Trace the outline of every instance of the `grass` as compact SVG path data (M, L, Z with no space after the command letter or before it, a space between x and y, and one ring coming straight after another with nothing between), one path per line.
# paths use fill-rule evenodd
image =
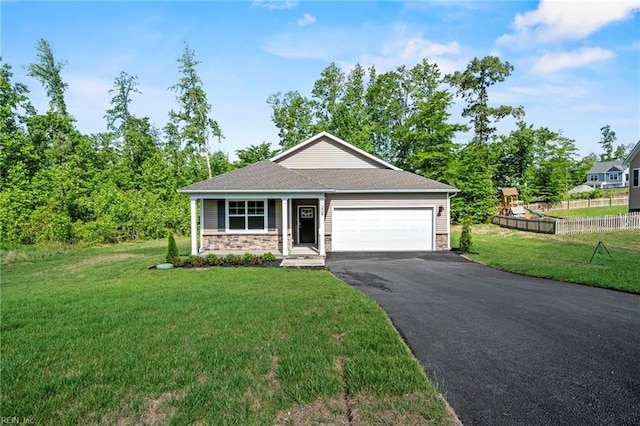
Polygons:
M17 416L42 424L348 424L349 415L368 424L450 424L445 402L406 347L384 313L373 300L333 277L329 272L274 268L229 268L149 270L145 267L163 261L164 241L96 248L84 248L36 255L30 262L28 254L16 255L1 268L1 416ZM189 241L178 239L184 252Z
M637 274L640 269L640 233L636 230L574 235L556 235L540 234L503 228L493 225L477 225L472 228L473 253L467 255L472 259L499 269L535 276L620 290L636 293L640 293L640 281ZM599 241L603 242L611 254L611 259L606 254L595 257L592 263L589 262ZM458 246L460 232L459 228L452 233L452 247Z
M628 208L627 204L622 206L598 207L574 209L558 210L554 210L544 213L545 215L560 218L587 217L593 217L609 215L625 214L628 213Z

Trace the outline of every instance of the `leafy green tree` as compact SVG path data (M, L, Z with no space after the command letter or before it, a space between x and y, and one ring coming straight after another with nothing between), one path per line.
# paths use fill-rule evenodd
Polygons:
M280 146L284 149L289 149L302 141L307 139L313 135L314 129L312 125L312 109L311 102L305 98L297 91L290 91L283 94L280 92L270 95L267 101L272 110L271 118L275 125L279 130Z
M562 136L561 133L551 131L545 128L538 129L540 141L540 148L536 156L536 163L537 167L534 179L534 186L537 192L537 196L548 202L557 202L564 199L568 191L575 183L572 176L572 171L575 167L576 162L575 158L577 151L574 140Z
M454 223L459 223L465 217L475 223L486 222L495 215L498 203L497 190L493 177L495 169L492 159L491 148L481 144L467 144L460 152L447 171L446 181L460 190L457 196L452 199L451 218Z
M195 52L185 45L185 50L182 56L178 59L179 69L182 75L179 81L168 89L178 94L176 98L181 108L177 111L171 110L169 114L170 124L165 129L171 139L180 141L186 144L185 148L188 154L193 153L200 155L206 162L208 176L212 178L212 173L209 158L209 137L212 136L220 141L223 135L219 125L215 120L209 117L211 110L211 105L207 100L207 96L204 90L202 81L197 73L196 68L201 62L195 59Z
M11 169L19 164L26 166L29 176L33 175L38 168L43 152L37 152L34 146L27 144L25 132L25 121L36 113L28 98L29 89L23 83L13 83L11 80L13 76L11 64L3 63L0 67L0 181L5 182Z
M502 62L498 57L488 56L481 59L474 58L467 67L465 71L457 71L447 76L447 81L457 90L457 94L467 103L462 112L463 117L469 117L474 129L474 140L478 143L488 144L497 129L491 124L508 116L520 118L524 115L523 107L515 107L503 105L495 107L489 106L489 88L495 84L507 80L514 68L509 62Z
M600 142L599 142L602 147L603 152L600 156L600 161L612 161L615 159L614 152L615 147L614 146L616 139L617 141L616 132L612 131L609 125L606 125L600 129L602 133Z
M61 77L61 70L66 65L66 61L56 61L50 44L45 39L40 39L37 44L37 62L32 63L27 67L28 75L37 79L43 86L50 100L49 102L50 110L66 116L67 110L64 95L65 90L68 88L68 84L63 81Z
M274 156L277 151L272 151L270 143L264 142L258 145L252 145L245 149L240 149L236 151L238 159L234 164L235 167L243 167L264 160L268 159Z

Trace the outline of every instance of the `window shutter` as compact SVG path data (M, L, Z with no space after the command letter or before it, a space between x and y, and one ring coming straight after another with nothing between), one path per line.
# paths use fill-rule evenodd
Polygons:
M225 200L218 200L217 211L217 215L218 231L225 231L226 227L225 221L226 211L226 205Z
M268 202L268 226L267 224L268 229L275 229L276 227L276 200L274 199L269 199Z

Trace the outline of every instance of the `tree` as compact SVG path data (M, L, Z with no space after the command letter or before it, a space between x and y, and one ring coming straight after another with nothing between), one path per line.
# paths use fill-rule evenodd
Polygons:
M471 221L465 218L462 222L462 228L459 243L459 250L464 253L467 253L471 251L473 245L471 235Z
M602 147L603 152L600 156L600 161L614 161L614 145L617 138L615 132L611 130L610 125L606 125L600 129L602 134L599 142Z
M539 128L538 133L540 147L536 155L536 170L534 180L534 186L537 195L547 202L557 202L563 200L569 190L574 184L572 172L576 165L575 157L577 150L574 140L562 136L561 132L554 132L546 128Z
M474 58L463 72L457 71L447 76L447 81L457 90L457 94L468 104L463 108L462 116L470 118L474 131L474 140L478 143L488 144L497 128L491 124L508 116L519 118L525 114L522 107L513 107L504 105L489 107L489 88L495 84L503 81L510 76L514 68L509 62L501 62L499 58L494 56L488 56L481 59Z
M196 67L201 63L195 59L195 52L185 45L185 50L182 56L178 59L179 69L182 75L178 83L168 89L177 93L177 99L181 107L178 111L171 110L169 114L170 122L166 130L170 138L177 139L185 143L187 152L201 155L206 161L208 176L212 177L208 142L210 134L219 141L224 137L217 122L209 117L212 105L208 103L206 94L203 87L203 83L196 71Z
M137 77L122 71L119 76L115 79L113 88L109 90L109 93L114 95L111 100L111 108L107 109L106 113L104 117L107 121L107 129L112 132L118 137L122 137L129 122L131 115L130 110L130 106L132 102L131 95L133 93L142 94L138 89Z
M68 86L61 78L61 71L67 61L62 61L56 62L51 46L46 40L40 38L36 48L38 52L37 57L38 61L29 65L27 68L29 76L36 78L43 86L50 100L49 102L50 110L65 115L67 114L66 104L64 98L64 93Z
M36 151L34 147L26 143L25 132L25 124L27 119L35 114L35 110L30 103L28 97L29 90L26 85L19 83L12 83L11 78L13 77L12 68L9 64L3 63L0 67L0 181L5 182L11 168L22 162L27 168L32 176L38 168L42 153Z
M313 135L312 116L311 102L306 99L296 91L290 91L283 94L279 92L269 96L267 103L272 109L271 119L279 130L280 146L284 149L290 148L302 141L307 139Z
M238 159L234 164L235 167L243 167L264 160L268 159L274 156L277 152L271 150L271 146L268 142L264 142L258 145L252 145L245 149L240 149L236 151Z

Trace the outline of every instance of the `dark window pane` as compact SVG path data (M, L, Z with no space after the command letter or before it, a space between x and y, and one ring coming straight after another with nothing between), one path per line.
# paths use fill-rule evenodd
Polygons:
M250 216L248 219L249 228L247 229L264 229L264 216Z
M243 216L241 217L229 217L229 229L238 230L244 230L245 228L245 217Z

